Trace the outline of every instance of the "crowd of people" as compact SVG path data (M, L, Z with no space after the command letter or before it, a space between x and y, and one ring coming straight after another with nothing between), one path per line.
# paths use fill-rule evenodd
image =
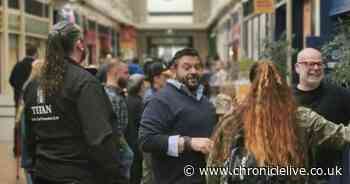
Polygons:
M289 86L272 61L260 61L254 64L250 71L250 89L244 100L237 102L233 79L227 70L226 63L218 60L210 66L202 60L198 52L192 48L178 50L170 62L165 63L157 59L146 59L141 65L137 59L126 62L114 57L109 57L96 73L83 68L82 63L86 55L86 49L80 28L75 24L67 22L60 22L51 29L48 38L46 57L42 60L38 60L36 47L27 47L27 57L15 66L10 77L10 83L14 89L16 109L15 153L21 150L22 162L29 183L40 184L199 184L290 184L294 183L307 184L322 183L341 184L350 183L349 174L341 176L270 176L218 175L206 176L199 173L199 168L212 167L223 167L232 169L239 167L312 167L331 168L340 165L347 173L349 159L347 146L350 141L350 92L346 89L335 86L324 81L323 63L321 53L314 48L307 48L299 52L295 69L300 78L298 84L293 87ZM184 168L189 165L193 167L193 174L189 176L184 174Z

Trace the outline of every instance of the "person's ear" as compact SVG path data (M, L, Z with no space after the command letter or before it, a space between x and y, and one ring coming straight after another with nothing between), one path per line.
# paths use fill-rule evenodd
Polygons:
M169 69L172 73L176 73L177 63L173 64L172 67L171 65Z
M85 49L85 48L84 44L82 40L78 40L76 43L76 47L81 51L84 51Z

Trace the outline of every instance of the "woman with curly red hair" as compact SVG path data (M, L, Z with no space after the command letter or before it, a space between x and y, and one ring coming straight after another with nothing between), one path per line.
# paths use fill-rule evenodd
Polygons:
M244 101L232 112L227 115L222 121L217 128L213 136L213 139L215 147L209 156L208 163L208 167L219 166L226 166L231 170L240 167L295 167L300 167L309 168L311 159L310 155L312 147L318 145L327 145L341 148L346 144L350 142L350 128L341 124L337 125L328 121L321 116L307 108L297 106L291 91L285 80L280 74L274 64L268 61L255 63L251 69L250 78L252 82L251 88ZM221 182L224 181L229 184L240 183L264 184L267 183L272 184L277 183L282 184L319 182L316 178L305 176L296 175L290 176L274 176L262 175L258 176L236 175L220 177ZM220 183L217 178L209 177L208 183Z

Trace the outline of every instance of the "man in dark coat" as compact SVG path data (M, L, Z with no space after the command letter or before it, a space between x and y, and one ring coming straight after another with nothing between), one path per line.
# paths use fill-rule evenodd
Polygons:
M15 105L16 109L17 109L20 97L22 93L23 84L26 82L30 75L31 74L32 66L33 61L37 58L37 47L30 45L28 45L26 51L26 55L24 59L16 64L11 72L9 80L10 84L14 90L14 97Z

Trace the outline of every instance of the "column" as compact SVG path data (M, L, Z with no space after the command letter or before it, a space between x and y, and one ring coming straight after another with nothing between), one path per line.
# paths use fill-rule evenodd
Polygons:
M8 67L9 59L9 41L8 14L8 0L4 0L3 3L3 52L1 65L1 81L2 79L1 85L1 89L2 95L9 95L11 94L6 94L7 91L5 90L7 85L8 85L8 77L10 77L6 75L6 67Z
M24 58L26 54L25 49L26 51L26 19L25 4L25 0L20 0L20 26L19 43L19 59L20 59Z
M290 84L292 81L292 75L291 77L292 71L292 54L291 56L292 50L292 40L293 24L292 26L293 7L292 0L287 0L287 6L286 4L287 12L286 20L287 22L286 26L287 32L287 40L289 43L287 57L287 70L289 74L287 78L288 83Z

